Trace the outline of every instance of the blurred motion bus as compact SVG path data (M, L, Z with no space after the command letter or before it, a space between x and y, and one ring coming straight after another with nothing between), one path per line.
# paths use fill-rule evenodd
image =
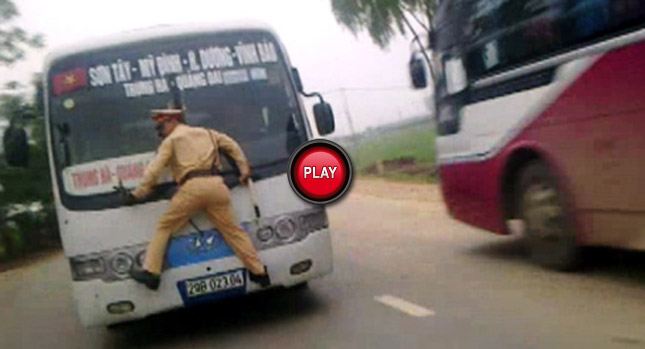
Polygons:
M44 82L47 132L55 201L63 246L71 268L74 302L81 321L86 326L110 324L141 318L161 311L259 291L259 286L248 282L248 273L220 235L203 215L194 217L194 225L185 227L169 242L161 284L158 291L151 291L130 279L129 274L133 268L141 268L146 246L154 234L157 221L166 208L177 186L169 175L160 180L153 195L135 206L122 206L115 187L119 182L131 189L138 184L159 143L150 116L150 109L165 108L172 97L171 90L180 91L187 110L186 120L189 125L214 128L231 136L239 142L251 164L261 217L257 217L248 187L236 185L237 170L230 164L221 172L229 185L237 220L249 233L276 286L300 285L332 271L332 250L325 207L308 205L291 191L286 172L290 154L301 144L314 136L299 94L302 90L299 74L292 68L284 46L272 29L261 23L233 23L212 25L166 26L134 31L61 49L50 54L46 61ZM333 132L333 114L315 115L324 125L317 124L319 135Z
M438 160L442 191L449 212L456 219L496 233L523 232L533 260L544 266L561 270L572 269L580 265L581 246L596 245L645 250L645 138L640 127L645 125L645 3L635 0L443 0L434 19L431 36L432 62L436 71L435 92Z

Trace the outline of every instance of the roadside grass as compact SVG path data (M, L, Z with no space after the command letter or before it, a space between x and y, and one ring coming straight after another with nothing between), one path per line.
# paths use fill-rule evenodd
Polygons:
M405 158L412 158L416 160L416 166L423 168L432 168L435 163L435 130L432 124L424 123L401 129L384 131L363 136L357 141L355 146L348 148L356 171L361 175L374 176L366 173L368 167L380 162ZM377 177L400 181L429 183L435 181L434 176L429 175L427 171L419 171L419 173L409 173L394 171L388 171Z

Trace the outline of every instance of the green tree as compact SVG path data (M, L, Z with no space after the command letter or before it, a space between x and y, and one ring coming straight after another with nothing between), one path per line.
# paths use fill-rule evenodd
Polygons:
M33 81L36 92L35 98L30 98L23 92L28 88L24 84L12 81L0 87L0 118L7 119L22 132L24 127L30 130L32 142L28 144L29 164L25 167L15 167L7 166L0 162L0 261L12 256L16 256L42 246L49 241L58 241L58 233L54 206L52 202L51 182L45 142L44 121L42 103L42 83L39 75L35 75ZM7 67L24 58L26 50L43 47L43 36L29 33L12 22L20 15L12 0L0 0L0 67ZM33 209L34 205L40 205L40 209Z
M16 93L8 93L4 94L0 94L0 116L8 120L12 120L20 118L22 116L22 112L25 107L25 102L23 96Z
M4 93L0 95L0 118L4 118L10 121L10 126L4 133L3 148L11 148L2 150L6 155L11 153L17 156L18 153L10 151L20 148L24 148L24 143L16 141L19 134L24 136L23 123L27 120L35 119L40 113L39 103L27 103L20 91L26 87L16 80L5 83L2 89ZM30 48L41 48L44 44L42 34L31 34L13 22L20 15L16 6L12 0L0 0L0 66L9 66L24 58L26 50ZM7 137L8 133L17 137Z
M12 0L0 0L0 65L9 65L24 58L25 50L29 48L38 48L43 47L44 43L43 36L39 34L31 34L22 28L12 23L20 15L18 10Z
M12 22L19 16L19 12L12 0L0 0L0 66L8 66L24 58L26 49L31 48L40 48L44 45L42 35L29 33L19 26L16 25ZM13 135L20 133L24 133L23 127L26 120L30 120L35 118L41 114L39 103L35 103L27 102L21 91L27 87L18 81L8 81L2 88L3 93L0 96L0 117L10 121L10 128L3 134L7 135L7 131ZM9 142L6 136L2 143L4 148L16 142ZM3 149L6 156L8 149ZM19 130L14 133L13 130Z
M0 95L0 113L4 113L16 123L30 130L31 138L28 151L29 162L27 167L13 167L0 164L0 262L13 256L17 256L34 249L47 246L58 241L58 234L55 210L52 200L52 191L44 128L44 118L37 104L32 99L18 93L13 95ZM14 211L18 208L32 205L38 202L42 209L35 211L22 209L20 213L10 216L8 212Z
M337 21L355 34L362 30L367 31L375 44L382 48L386 48L397 32L404 34L409 30L413 30L411 22L415 22L424 29L426 35L432 30L432 19L440 0L331 0L333 12Z
M29 148L27 142L27 134L24 128L24 121L28 118L26 113L31 113L32 107L25 101L24 96L17 94L2 94L0 97L0 116L10 121L9 127L2 132L2 147L6 163L11 166L26 166L29 161Z

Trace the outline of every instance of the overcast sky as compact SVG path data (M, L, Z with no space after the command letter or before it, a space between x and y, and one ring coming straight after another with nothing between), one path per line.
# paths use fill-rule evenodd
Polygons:
M16 22L30 31L43 33L46 37L47 49L35 52L30 52L26 61L9 68L0 68L0 82L15 80L26 82L33 72L41 71L43 59L49 49L86 39L154 25L197 22L214 22L241 19L259 19L274 27L287 48L293 65L299 68L306 91L324 91L336 113L338 133L344 134L348 131L345 105L338 90L342 88L370 88L385 89L378 91L350 91L346 92L348 108L358 132L367 127L425 113L427 91L418 92L411 90L406 66L410 51L409 46L410 38L398 37L385 52L373 44L367 35L362 34L356 37L337 23L331 10L330 0L233 0L229 1L165 0L120 0L100 1L78 0L15 0L22 17Z

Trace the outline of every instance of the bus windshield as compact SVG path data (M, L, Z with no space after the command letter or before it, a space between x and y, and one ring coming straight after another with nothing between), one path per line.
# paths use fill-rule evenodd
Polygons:
M286 172L286 163L292 150L306 139L306 133L285 63L277 45L267 33L242 32L172 39L75 55L55 63L49 74L50 88L49 112L56 166L66 194L80 196L100 194L112 190L115 175L120 179L140 179L145 165L160 142L150 119L150 109L165 109L172 99L170 90L175 84L181 91L183 102L187 109L186 120L189 125L213 128L229 135L239 142L252 166L260 168L281 163ZM109 171L110 180L105 180L103 170ZM135 160L135 167L127 165Z

